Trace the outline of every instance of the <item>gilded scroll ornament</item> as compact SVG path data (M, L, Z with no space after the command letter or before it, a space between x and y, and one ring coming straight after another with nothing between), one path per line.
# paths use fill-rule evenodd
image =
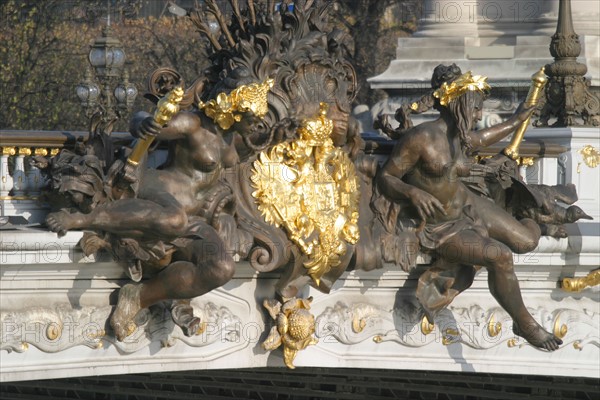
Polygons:
M46 328L46 336L50 341L57 340L62 335L63 327L61 323L57 323L56 322L52 323L49 323Z
M305 299L292 298L282 303L276 300L265 300L263 304L268 311L271 317L276 321L276 325L272 327L269 335L262 345L265 350L274 350L283 345L284 357L284 362L287 367L293 369L296 367L292 364L299 350L303 350L310 345L316 344L319 340L314 337L315 327L315 318L310 312L310 304L312 301L312 297Z
M564 291L571 292L578 292L584 290L585 288L600 285L600 269L590 272L587 276L580 278L563 278L561 287Z
M561 319L557 317L553 325L553 331L554 335L562 339L565 337L568 332L568 327L566 324L562 324L560 320Z
M434 331L435 327L435 325L430 322L425 315L424 317L423 315L420 326L421 331L424 335L428 335Z
M487 332L490 337L496 337L500 334L502 333L502 326L501 322L497 322L495 319L495 314L492 313L492 314L488 323L487 328Z
M256 190L252 193L266 222L286 229L289 238L298 245L307 258L304 264L314 282L319 285L321 277L333 267L339 265L341 257L346 253L347 244L356 244L359 238L358 217L359 195L359 185L354 166L347 153L334 146L331 137L334 122L326 117L327 105L321 102L320 115L314 118L304 120L297 132L299 138L289 143L282 143L260 154L255 162L251 178L253 186Z

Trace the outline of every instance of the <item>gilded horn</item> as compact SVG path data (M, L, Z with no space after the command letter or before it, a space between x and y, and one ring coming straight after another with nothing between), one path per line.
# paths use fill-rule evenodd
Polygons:
M171 120L173 116L179 112L179 104L183 98L184 92L183 88L177 87L172 90L159 101L153 117L154 121L163 126L167 124ZM147 152L155 137L148 136L145 138L138 141L129 157L128 157L127 162L133 166L137 166L146 152Z
M526 105L533 106L537 104L543 89L547 81L547 77L544 71L544 66L532 76L532 82L526 100ZM530 116L519 126L515 132L509 145L504 150L504 154L514 160L518 158L519 154L518 151L526 130L529 125L530 120Z

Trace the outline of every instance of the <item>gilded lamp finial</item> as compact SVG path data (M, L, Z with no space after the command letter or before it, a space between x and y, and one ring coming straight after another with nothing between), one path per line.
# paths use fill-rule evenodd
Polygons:
M218 94L216 98L211 100L206 103L200 102L198 106L210 118L223 129L227 130L236 122L241 121L242 114L246 112L251 112L259 118L263 118L268 113L268 92L274 85L274 79L268 79L261 83L255 83L247 85L241 85L228 94L223 92Z

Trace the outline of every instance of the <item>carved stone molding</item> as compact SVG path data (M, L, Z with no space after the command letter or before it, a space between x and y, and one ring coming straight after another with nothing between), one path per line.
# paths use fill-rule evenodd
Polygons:
M22 311L4 312L0 313L0 327L1 333L0 350L24 352L32 345L45 352L52 353L59 352L75 346L83 345L92 348L99 348L103 347L102 339L105 335L105 324L111 312L111 306L98 308L92 307L86 307L79 309L73 309L69 304L58 304L54 308L34 307Z
M186 336L180 327L175 324L168 309L162 304L153 307L137 316L141 323L134 333L121 342L106 332L107 321L112 311L112 306L98 307L84 307L76 310L67 304L60 304L53 308L34 307L20 311L4 312L0 313L1 340L0 350L23 352L31 345L44 352L55 353L77 346L86 346L96 350L112 344L120 353L133 353L150 346L154 342L160 342L163 347L170 347L180 341L189 346L198 347L208 346L218 341L236 343L240 341L242 325L241 320L226 307L220 307L211 302L206 302L193 305L195 315L202 320L201 326L196 335Z
M441 342L444 346L458 342L477 350L485 350L500 346L516 347L529 346L527 342L512 333L512 321L505 311L498 307L485 309L477 305L469 307L450 307L439 314L434 326L424 329L422 323L422 312L416 304L406 302L390 311L368 303L354 303L349 305L340 301L331 307L327 307L318 317L316 321L317 328L316 335L320 338L333 338L341 344L352 345L371 340L377 343L386 342L395 342L406 347L422 347ZM561 349L570 347L580 350L589 344L600 348L600 335L597 323L598 313L591 310L558 309L550 312L542 307L530 311L536 320L540 321L546 329L553 332L565 341Z

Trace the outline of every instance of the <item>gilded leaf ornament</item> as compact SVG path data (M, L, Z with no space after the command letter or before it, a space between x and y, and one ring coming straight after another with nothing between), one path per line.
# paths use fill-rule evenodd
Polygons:
M588 167L593 168L597 167L600 163L600 153L597 149L590 145L586 145L585 147L579 150L579 152L582 156L585 163Z

